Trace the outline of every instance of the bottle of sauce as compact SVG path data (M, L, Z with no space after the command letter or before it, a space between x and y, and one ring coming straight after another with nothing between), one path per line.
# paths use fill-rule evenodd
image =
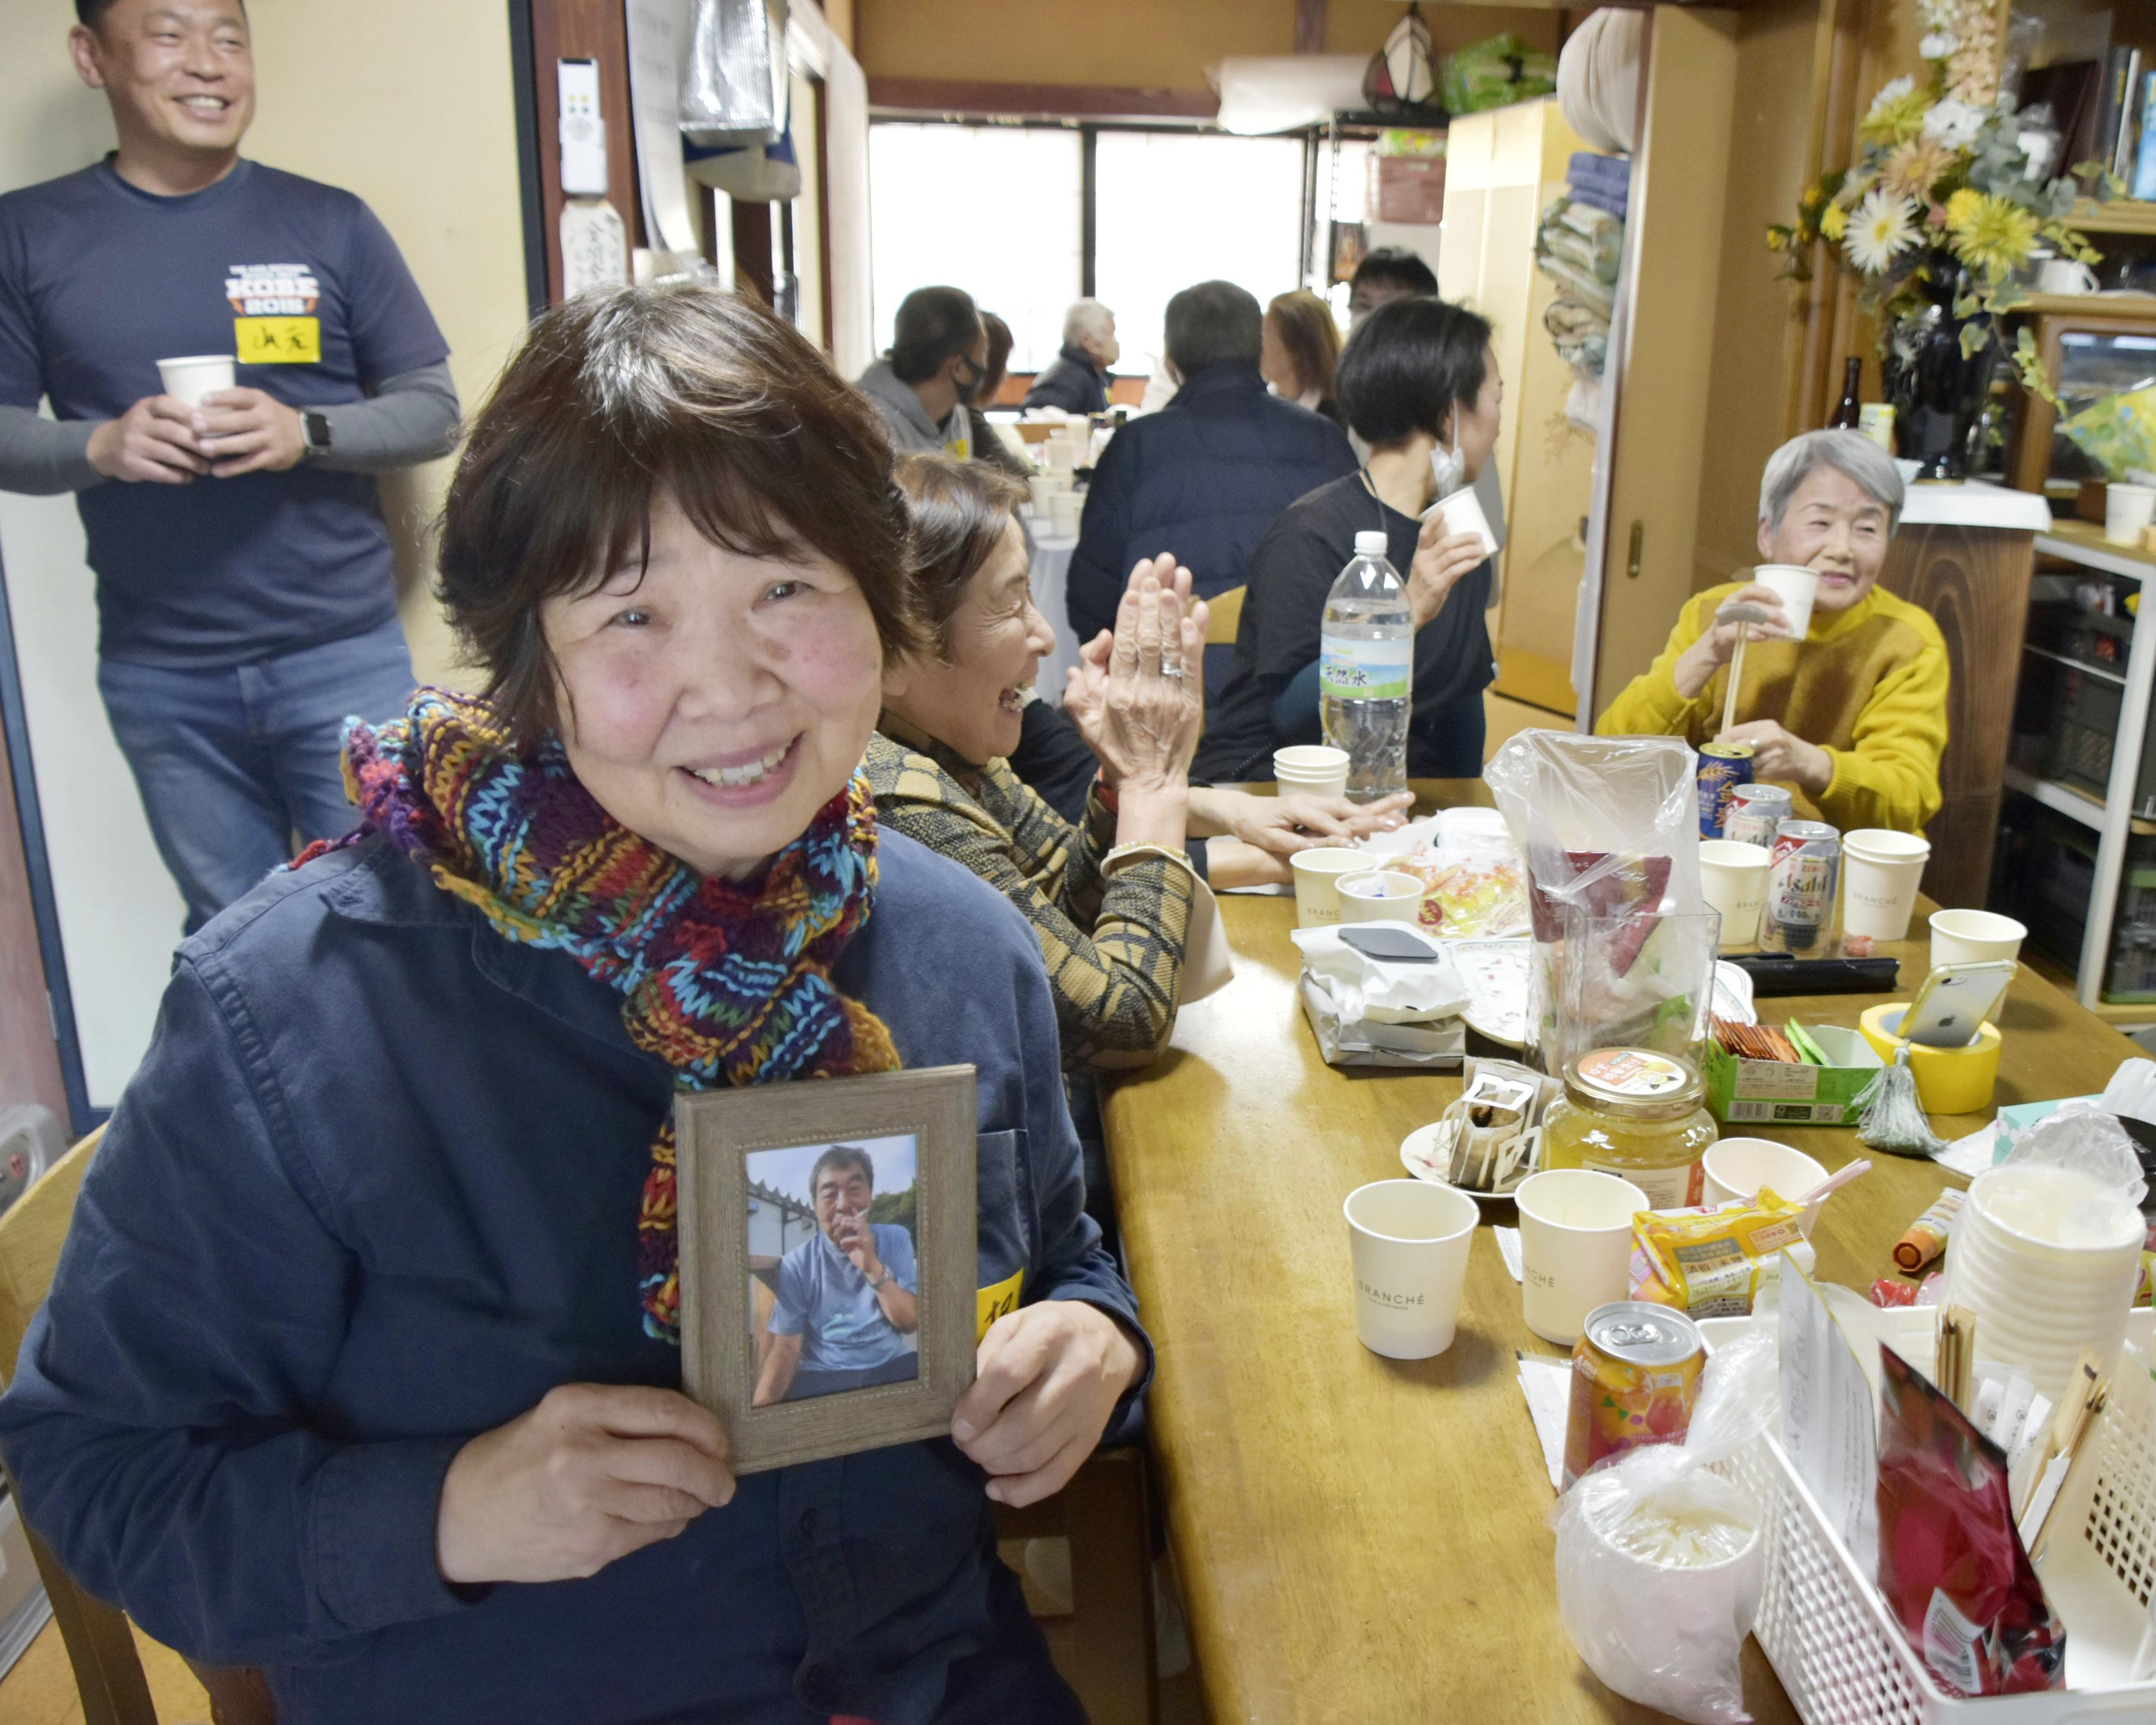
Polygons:
M1543 1167L1581 1168L1617 1175L1639 1186L1655 1209L1676 1209L1699 1204L1703 1195L1702 1157L1718 1136L1715 1121L1704 1105L1704 1087L1699 1072L1683 1058L1637 1049L1607 1048L1587 1053L1565 1065L1563 1096L1551 1105L1543 1127Z
M1862 362L1861 356L1851 356L1845 362L1845 384L1841 398L1829 422L1829 429L1861 429L1861 389Z

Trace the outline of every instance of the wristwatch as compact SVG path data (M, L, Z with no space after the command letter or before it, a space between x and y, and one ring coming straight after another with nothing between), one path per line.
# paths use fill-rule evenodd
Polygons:
M303 409L301 414L303 430L303 455L305 459L318 459L330 453L331 447L331 425L326 413L315 409Z
M880 1277L868 1283L869 1288L872 1291L879 1290L892 1279L893 1273L888 1265L886 1265Z

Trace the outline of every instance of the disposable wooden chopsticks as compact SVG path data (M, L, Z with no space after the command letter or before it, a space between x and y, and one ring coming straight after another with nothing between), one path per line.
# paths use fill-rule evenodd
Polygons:
M1712 1021L1717 1040L1727 1052L1742 1060L1797 1064L1802 1063L1802 1055L1789 1037L1774 1026L1749 1025L1717 1016Z

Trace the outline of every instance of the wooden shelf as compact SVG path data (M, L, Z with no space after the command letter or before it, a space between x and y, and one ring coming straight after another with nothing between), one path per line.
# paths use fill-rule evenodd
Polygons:
M2092 199L2077 200L2068 219L2071 225L2086 233L2107 233L2156 235L2156 202L2115 199L2102 203Z
M2048 314L2156 316L2156 294L2115 292L2105 294L2057 294L2030 293L2023 302L2013 307L2008 316Z
M2098 525L2070 516L2056 518L2051 526L2036 536L2035 550L2080 565L2137 580L2145 580L2156 572L2156 553L2109 542Z

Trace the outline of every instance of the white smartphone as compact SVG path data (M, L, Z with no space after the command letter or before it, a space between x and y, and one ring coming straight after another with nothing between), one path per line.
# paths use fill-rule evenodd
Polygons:
M1981 1025L1997 1009L2019 966L2010 960L1946 964L1933 970L1895 1032L1914 1045L1945 1049L1966 1047L1975 1040Z

